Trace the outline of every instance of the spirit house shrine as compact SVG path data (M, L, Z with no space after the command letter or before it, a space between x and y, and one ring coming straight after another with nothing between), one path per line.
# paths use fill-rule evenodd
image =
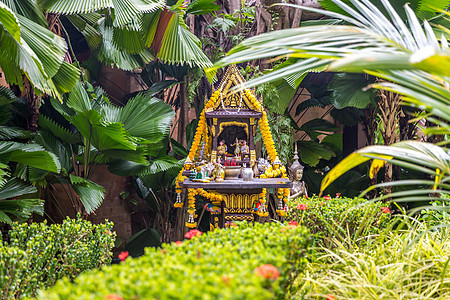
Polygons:
M201 112L194 140L183 168L177 178L176 184L177 200L174 207L183 207L182 190L187 188L187 199L188 205L186 226L193 228L197 227L198 219L203 217L205 210L209 212L211 229L224 226L229 222L237 220L255 221L255 215L262 216L268 216L266 204L267 198L267 189L271 188L277 193L278 201L276 205L278 214L284 215L284 205L289 195L289 189L292 185L286 175L286 170L278 158L262 102L256 99L254 92L249 89L232 89L243 85L244 79L236 66L229 66L218 88L205 103L205 109ZM258 127L259 126L267 153L268 161L258 157L255 148L254 138Z

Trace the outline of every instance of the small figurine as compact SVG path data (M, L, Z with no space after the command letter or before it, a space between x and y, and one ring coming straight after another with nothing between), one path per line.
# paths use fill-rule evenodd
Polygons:
M247 141L246 140L242 140L242 147L241 145L240 150L244 158L248 157L249 153L249 148L247 144Z
M235 157L240 157L241 150L240 148L241 146L239 141L238 138L236 138L235 143L230 146L235 146L235 152L234 150Z
M290 167L289 169L290 177L292 178L290 178L293 183L292 189L291 187L290 189L290 193L291 195L287 198L292 199L303 195L307 196L307 192L306 185L301 179L302 179L304 166L301 165L298 160L299 159L297 151L297 149L295 149L294 156L294 161Z
M183 170L182 175L185 176L190 177L191 173L194 173L195 170L192 170L193 163L189 156L188 156L183 164L184 168L184 172Z
M265 159L261 157L262 158L259 158L257 163L258 173L260 174L264 174L266 170L270 167L270 163Z
M218 156L222 158L223 160L226 154L227 148L227 147L224 140L222 140L219 142L219 146L217 146L217 152Z
M273 163L273 177L281 177L282 175L282 169L281 171L282 164L278 157L277 155Z
M220 163L216 163L215 168L213 172L213 177L217 183L218 182L223 181L225 177L225 173L224 168Z

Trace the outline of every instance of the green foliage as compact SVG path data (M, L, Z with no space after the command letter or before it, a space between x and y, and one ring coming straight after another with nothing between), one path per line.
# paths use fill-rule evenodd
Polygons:
M162 248L147 248L144 255L135 259L128 259L122 264L104 268L76 278L73 284L67 278L57 283L55 287L42 293L39 299L104 299L109 295L117 295L125 299L243 299L272 299L283 296L295 277L305 267L307 251L310 241L308 231L303 227L286 226L279 223L253 224L241 223L236 227L212 231L179 244L164 244ZM254 270L258 267L267 264L275 266L281 275L276 279L267 279L257 275Z
M347 244L339 244L337 248L327 251L314 262L309 263L304 276L298 280L298 292L295 296L296 299L323 299L327 295L331 295L336 299L448 299L450 295L449 264L450 248L450 235L435 231L429 231L427 227L422 224L407 218L401 218L396 230L388 229L373 237L367 244L362 247L354 240L349 240Z
M333 79L328 86L328 89L332 90L332 93L330 97L330 101L338 110L346 107L365 108L371 104L375 104L375 98L376 92L372 89L364 90L368 85L374 82L374 77L368 78L365 74L345 73L338 73L333 75Z
M10 232L10 244L0 244L0 294L2 299L16 299L24 297L35 297L38 289L44 289L54 285L58 279L65 278L72 280L83 271L110 264L112 255L111 250L114 244L115 233L111 232L113 225L110 221L103 224L94 225L87 221L68 219L62 224L49 225L45 223L20 224L14 223Z
M419 220L426 223L428 227L448 227L445 229L449 230L448 226L450 226L450 196L446 194L442 194L440 200L435 201L431 201L431 207L422 209L420 212Z
M2 42L0 49L0 65L8 83L17 85L22 88L24 83L23 80L23 74L27 77L37 92L45 93L61 99L61 94L71 89L75 83L75 81L79 74L79 70L75 67L63 61L67 48L66 42L62 38L48 30L46 20L41 9L35 1L21 1L11 0L4 3L0 2L0 15Z
M358 198L334 197L327 196L320 198L315 195L309 198L298 198L291 200L287 203L288 207L287 219L297 221L299 225L304 225L313 233L319 246L328 248L332 248L337 244L336 241L342 242L346 240L356 241L361 238L361 242L365 241L364 237L376 234L386 228L389 222L390 217L390 213L384 213L382 208L385 204L381 202L369 202L368 204L366 199Z

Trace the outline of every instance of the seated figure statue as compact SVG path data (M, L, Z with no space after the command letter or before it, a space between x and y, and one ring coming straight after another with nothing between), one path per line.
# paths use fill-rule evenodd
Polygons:
M300 164L298 160L299 158L296 150L294 153L294 161L289 169L290 179L293 183L292 189L291 187L290 190L290 196L287 198L291 199L302 196L307 196L307 192L306 185L303 181L301 181L303 175L303 171L304 167Z

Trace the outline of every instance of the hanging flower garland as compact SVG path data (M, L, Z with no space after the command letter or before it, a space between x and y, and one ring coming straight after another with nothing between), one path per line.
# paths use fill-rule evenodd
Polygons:
M265 217L269 215L269 214L266 208L266 195L267 191L266 188L263 188L261 193L259 195L259 204L260 202L259 208L257 211L257 215L261 217Z
M208 199L212 202L213 201L224 201L224 196L216 192L208 192L201 188L194 189L189 187L188 192L188 219L185 225L190 228L194 228L197 226L197 222L195 222L195 195L199 195Z

